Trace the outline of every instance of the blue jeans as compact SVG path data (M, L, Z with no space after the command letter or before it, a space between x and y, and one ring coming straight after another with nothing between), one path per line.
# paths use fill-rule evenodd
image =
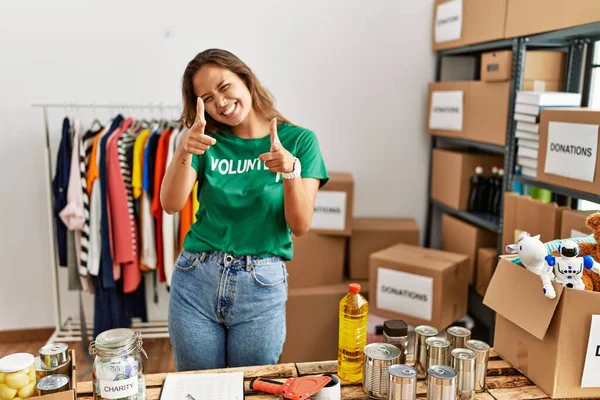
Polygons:
M261 258L250 256L236 256L221 252L194 253L183 250L176 261L172 279L168 320L169 330L176 368L180 371L274 364L278 362L286 335L286 305L288 288L286 265L280 257Z

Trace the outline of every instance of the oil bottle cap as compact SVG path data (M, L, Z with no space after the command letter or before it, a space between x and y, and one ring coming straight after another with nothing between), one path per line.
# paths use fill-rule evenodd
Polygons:
M350 284L349 285L349 291L354 294L358 294L360 292L361 288L360 284L356 283L352 283Z

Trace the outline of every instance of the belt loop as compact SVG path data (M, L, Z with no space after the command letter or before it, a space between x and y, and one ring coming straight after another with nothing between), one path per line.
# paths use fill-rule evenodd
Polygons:
M246 258L246 271L250 272L253 269L252 258L250 255L247 255Z
M200 255L199 260L200 258L200 262L204 262L206 258L207 254L206 252L202 252Z

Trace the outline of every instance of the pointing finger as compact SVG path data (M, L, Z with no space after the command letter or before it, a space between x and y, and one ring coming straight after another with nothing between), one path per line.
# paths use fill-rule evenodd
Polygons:
M278 151L281 147L281 143L278 136L277 129L277 119L273 118L270 123L270 131L271 147L271 151Z
M196 112L197 114L195 123L199 124L204 125L206 124L205 115L204 116L205 111L204 104L203 100L199 97L197 99L197 103Z

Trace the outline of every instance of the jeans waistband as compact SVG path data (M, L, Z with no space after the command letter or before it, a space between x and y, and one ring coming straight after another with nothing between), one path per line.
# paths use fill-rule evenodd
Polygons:
M251 255L237 255L220 251L193 253L185 250L183 251L198 257L199 257L201 262L208 261L214 262L222 266L230 265L241 267L245 269L250 269L255 266L265 265L283 261L283 257L277 256L262 257Z

